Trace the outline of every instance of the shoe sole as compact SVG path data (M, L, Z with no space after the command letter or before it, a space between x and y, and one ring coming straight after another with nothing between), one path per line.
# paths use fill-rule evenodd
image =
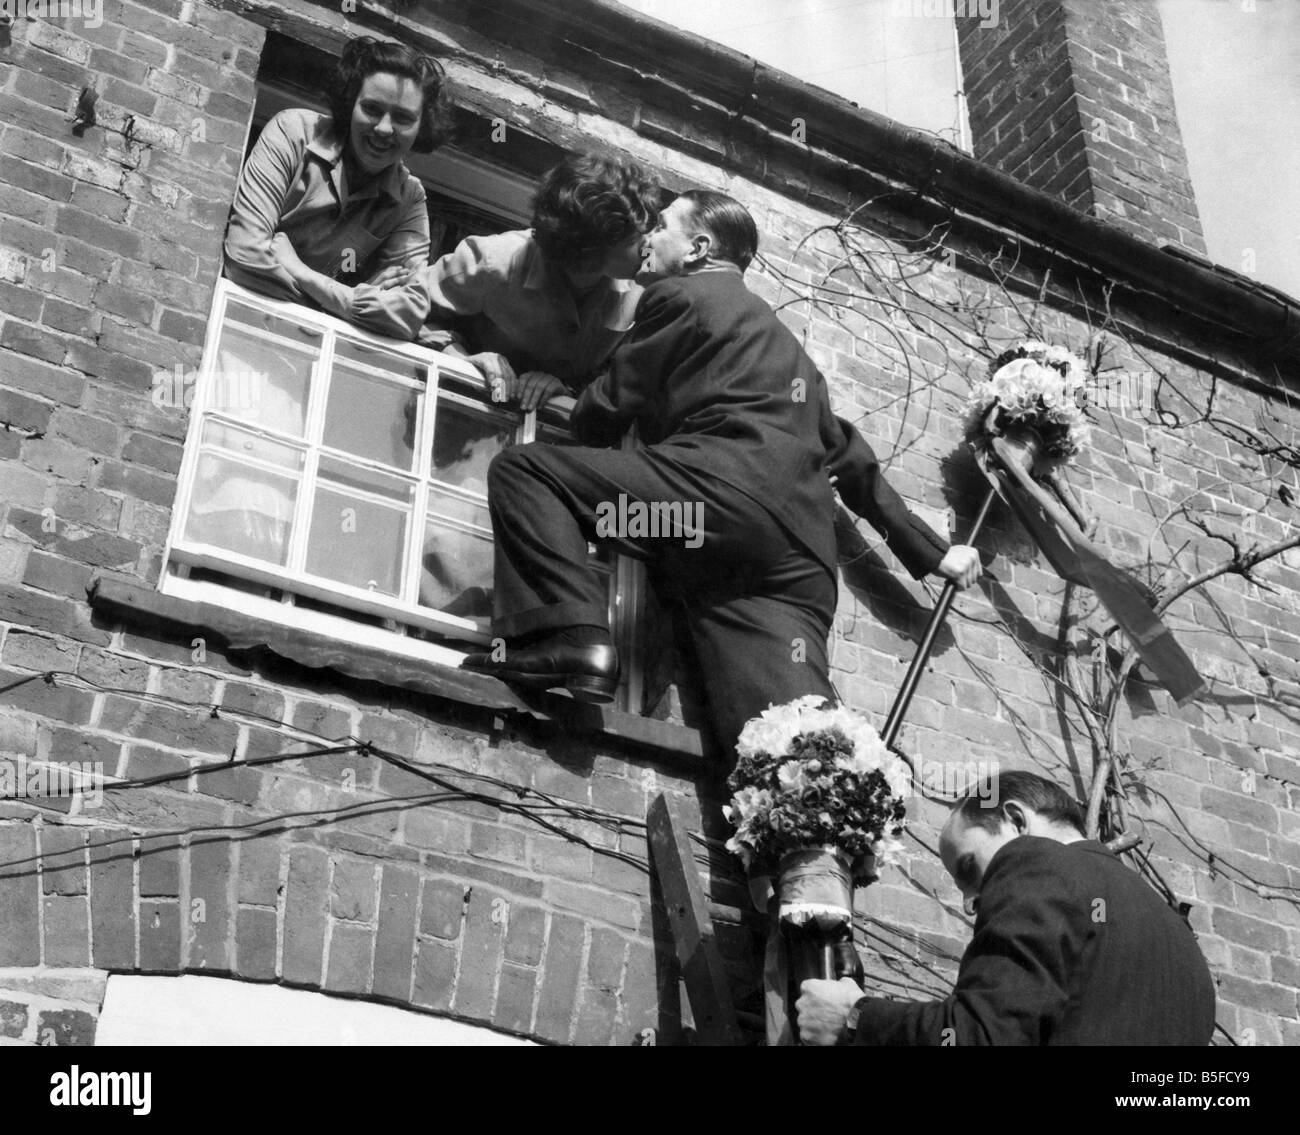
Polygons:
M471 672L484 673L497 678L506 683L542 690L566 689L575 700L591 704L607 704L614 701L618 683L616 678L584 674L544 674L503 670L498 668L480 670L469 666Z

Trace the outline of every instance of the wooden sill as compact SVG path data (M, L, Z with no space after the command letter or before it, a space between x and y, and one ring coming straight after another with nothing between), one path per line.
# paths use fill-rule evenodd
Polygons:
M630 714L608 707L581 703L566 697L544 693L524 695L494 678L435 663L417 662L378 649L346 642L318 633L283 626L214 605L164 595L150 588L96 576L88 592L91 607L106 618L138 628L158 627L200 629L220 640L219 646L236 651L263 650L308 668L330 670L353 678L407 689L497 713L515 715L552 722L569 731L602 735L677 758L692 758L695 764L703 761L702 739L698 729Z

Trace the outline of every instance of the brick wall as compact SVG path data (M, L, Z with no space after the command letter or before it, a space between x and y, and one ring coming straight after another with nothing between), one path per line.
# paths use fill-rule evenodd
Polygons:
M1084 0L1002 0L997 22L985 28L978 16L958 18L959 45L975 155L1021 180L1143 237L1204 253L1205 246L1177 118L1161 20L1155 0L1117 0L1103 4Z
M18 211L0 224L0 477L0 755L93 760L121 778L183 773L185 778L107 796L103 807L70 816L53 801L0 802L0 864L0 910L0 1034L36 1041L41 1013L79 1013L55 1039L85 1041L98 987L40 984L107 972L206 972L372 997L557 1042L632 1044L648 1026L669 1042L680 1026L678 980L661 908L643 870L607 852L645 861L644 807L662 789L692 832L722 839L716 785L690 760L216 646L92 614L84 593L93 574L155 580L185 418L149 402L148 375L195 361L256 74L260 29L225 12L161 3L110 7L100 30L19 25L7 59L0 188ZM776 306L826 372L839 410L859 422L908 500L938 525L963 531L980 488L961 450L962 399L987 358L979 343L1024 338L1030 308L1043 336L1085 350L1100 320L1059 283L1034 307L1044 278L1027 255L1004 291L989 286L993 248L970 230L916 279L906 318L866 296L832 302L840 250L824 227L854 192L812 170L806 146L751 150L743 169L717 164L736 138L709 135L689 98L655 99L615 55L578 67L553 43L527 51L456 22L430 25L463 104L560 145L596 144L650 163L677 184L715 185L744 200L761 222L764 258L750 285ZM1118 728L1130 772L1130 813L1148 840L1152 863L1190 914L1220 987L1219 1022L1233 1039L1300 1042L1297 1005L1300 749L1300 559L1293 550L1247 578L1225 575L1172 610L1169 621L1213 685L1209 698L1181 710L1142 680L1122 703ZM1294 526L1295 468L1250 435L1289 438L1300 421L1263 369L1191 321L1151 308L1113 311L1109 366L1155 375L1164 399L1103 413L1071 478L1111 558L1142 573L1173 558L1192 572L1219 562L1228 545L1171 510L1186 499L1212 531L1267 544ZM1083 793L1091 758L1078 714L1053 680L1065 592L1007 513L997 512L981 545L989 552L987 585L961 598L911 712L901 743L919 762L992 761L1043 771ZM907 860L859 898L869 978L903 997L940 994L970 933L953 888L929 851L947 809L917 799ZM875 715L886 710L930 601L880 550L847 562L833 645L834 679L847 701ZM757 932L730 862L696 845L718 935L741 1001L755 993ZM388 801L429 792L428 780L358 751L252 766L243 761L304 751L349 734L498 800ZM559 821L583 846L510 809L534 790L594 811ZM357 29L338 9L286 0L321 45ZM864 213L876 263L916 252L882 234L907 230L907 215ZM65 118L91 73L101 82L100 125L74 139ZM279 827L274 817L370 802L374 813ZM1106 626L1085 596L1081 635Z

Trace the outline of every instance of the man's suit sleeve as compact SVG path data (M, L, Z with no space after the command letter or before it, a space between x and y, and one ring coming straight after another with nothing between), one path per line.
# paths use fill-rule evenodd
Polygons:
M991 865L981 893L974 936L962 960L954 993L939 1002L898 1002L872 997L862 999L856 1043L867 1045L1042 1045L1050 1039L1071 1000L1080 960L1093 929L1089 905L1077 896L1069 880L1040 849L1008 845Z
M696 318L689 295L671 279L654 283L641 295L631 332L612 356L610 368L587 386L577 400L570 419L571 433L585 445L616 445L631 424L658 399L666 381L690 345Z
M835 486L843 502L858 515L869 521L885 539L890 548L913 577L920 578L936 569L948 547L948 543L908 509L907 505L888 482L873 451L853 426L832 414L827 399L822 414L823 439L826 444L828 473L837 480Z

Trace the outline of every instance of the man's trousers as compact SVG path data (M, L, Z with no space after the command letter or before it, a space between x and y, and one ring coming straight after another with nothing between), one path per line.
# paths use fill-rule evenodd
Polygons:
M494 632L515 646L520 638L575 625L607 626L607 584L589 564L588 541L608 541L619 551L647 561L666 602L678 604L692 642L714 731L728 756L745 721L768 707L809 693L834 697L828 675L827 640L836 605L836 576L749 496L700 470L673 460L667 445L630 451L536 444L512 447L495 457L487 479L495 539ZM626 517L646 506L675 504L678 516L702 519L702 540L685 531L640 535L608 531L608 519Z

